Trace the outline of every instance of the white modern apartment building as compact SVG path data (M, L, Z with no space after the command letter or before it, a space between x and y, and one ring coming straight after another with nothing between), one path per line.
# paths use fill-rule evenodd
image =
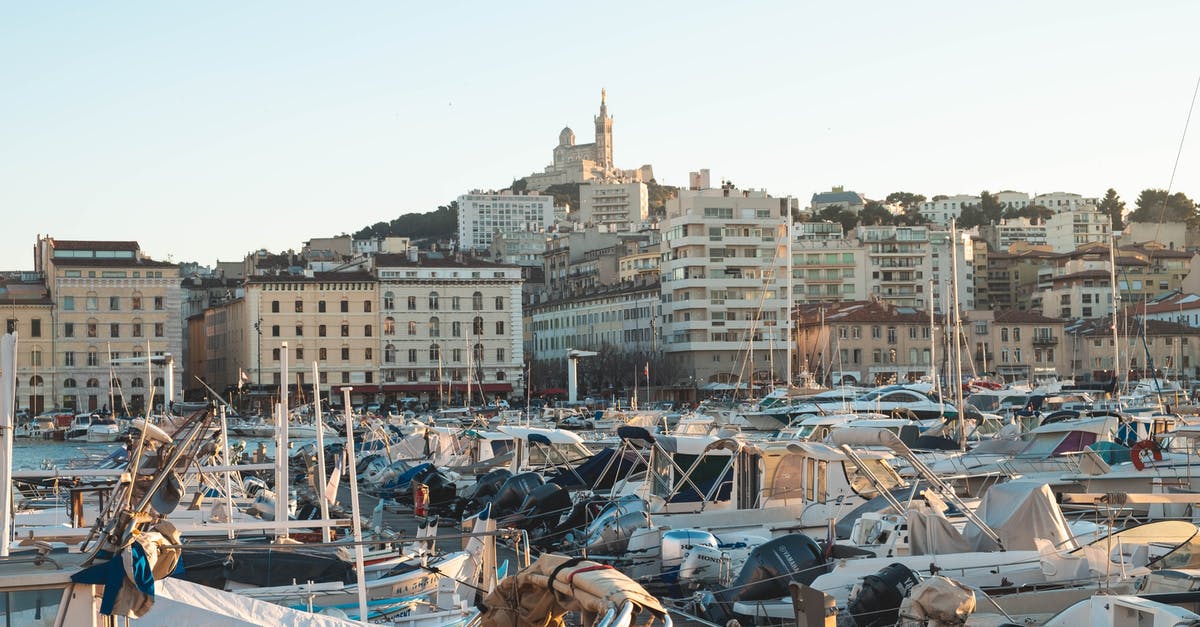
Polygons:
M956 219L960 216L963 209L967 207L980 204L982 199L978 196L966 195L961 195L935 197L937 200L931 200L921 203L919 211L922 216L934 223L944 226L949 226L951 219Z
M784 373L788 330L786 227L791 199L771 197L763 190L740 190L728 184L719 189L681 190L679 197L668 201L661 248L663 337L666 360L682 384L721 380L780 379Z
M1079 210L1089 206L1099 206L1099 199L1084 197L1078 194L1063 192L1053 192L1035 195L1031 204L1043 206L1057 213Z
M1046 223L1046 242L1054 251L1059 253L1073 251L1080 247L1095 243L1109 243L1110 237L1111 217L1097 209L1095 205L1088 205L1081 208L1064 211L1051 216Z
M866 272L866 248L857 241L846 238L840 224L827 222L794 223L793 233L792 256L793 300L795 304L862 300L868 295Z
M460 248L466 250L486 250L490 248L495 232L544 231L555 223L554 200L552 196L535 193L517 194L508 191L496 192L484 192L476 190L458 197L458 238Z
M932 304L936 312L943 312L949 309L946 301L951 284L953 263L950 232L922 226L905 227L895 226L863 226L856 229L858 239L865 248L866 264L864 273L871 295L900 307L922 309ZM966 310L974 309L973 258L969 232L958 232L958 288L960 308ZM933 281L932 291L930 295L930 281Z
M997 224L984 225L979 227L980 236L986 241L993 251L1007 251L1011 245L1020 242L1032 245L1047 245L1047 226L1043 224L1033 224L1029 218L1012 218L1010 219L1003 219Z
M593 182L580 186L580 201L578 221L586 225L622 230L629 230L648 219L648 188L643 182L622 182L605 183Z

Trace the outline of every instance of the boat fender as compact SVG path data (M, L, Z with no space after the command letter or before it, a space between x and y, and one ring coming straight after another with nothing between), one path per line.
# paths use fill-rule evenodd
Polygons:
M414 515L420 517L426 516L428 512L429 498L429 489L427 485L422 483L417 483L413 491L414 505Z
M1131 461L1137 470L1144 470L1146 463L1148 457L1152 457L1155 461L1163 461L1163 453L1161 447L1158 442L1152 439L1136 442L1132 447L1130 451Z

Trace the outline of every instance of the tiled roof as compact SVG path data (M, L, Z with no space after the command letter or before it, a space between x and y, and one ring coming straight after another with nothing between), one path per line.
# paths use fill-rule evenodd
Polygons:
M367 281L372 283L377 279L370 273L363 271L356 271L352 272L315 272L312 276L288 274L270 275L258 275L247 278L247 283L298 283Z
M82 240L61 240L53 239L53 248L61 250L92 250L115 251L126 251L131 250L135 251L140 249L138 242L134 241L104 241Z
M818 325L823 318L826 324L852 322L888 322L929 324L929 312L910 307L898 307L885 302L873 301L854 301L822 304L814 303L799 305L793 311L793 315L798 317L798 325ZM937 321L941 322L942 316L937 316Z
M375 257L375 267L430 267L445 268L450 267L479 268L515 268L515 265L498 263L481 258L465 255L454 257L433 257L422 253L416 261L410 260L406 254L380 254Z
M1054 324L1067 322L1064 320L1043 315L1040 311L1000 310L994 312L994 322L999 323L1017 324L1022 323L1037 323Z

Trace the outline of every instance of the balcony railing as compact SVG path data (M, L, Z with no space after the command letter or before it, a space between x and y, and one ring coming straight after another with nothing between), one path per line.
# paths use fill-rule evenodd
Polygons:
M1035 335L1032 340L1032 344L1035 346L1056 346L1059 341L1057 337L1048 335L1040 335L1042 336Z

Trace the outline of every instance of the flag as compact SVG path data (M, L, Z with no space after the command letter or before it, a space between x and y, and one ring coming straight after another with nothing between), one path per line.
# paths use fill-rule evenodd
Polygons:
M648 379L649 375L648 362L645 363L643 374L644 372L644 376Z
M239 367L238 374L238 389L240 390L246 384L250 382L250 377Z

